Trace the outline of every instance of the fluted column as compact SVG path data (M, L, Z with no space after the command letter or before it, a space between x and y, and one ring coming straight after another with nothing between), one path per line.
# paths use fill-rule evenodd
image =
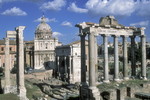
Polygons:
M95 87L96 84L95 81L96 83L95 78L95 51L93 50L95 50L93 46L94 46L94 40L95 36L94 38L94 33L90 33L88 34L89 46L89 86L91 87Z
M129 79L128 74L128 62L127 49L127 36L122 36L123 40L123 72L124 80L128 80Z
M142 56L141 62L141 66L142 64L141 69L141 74L143 79L146 80L147 79L146 76L146 39L145 35L142 35L141 38L141 54L142 52L141 58Z
M109 75L108 62L108 35L101 35L103 36L103 40L104 52L104 82L107 83L109 82Z
M85 57L86 55L85 51L86 53L85 48L85 36L87 35L83 34L78 35L80 36L81 42L81 83L82 85L86 85L86 61L85 63L86 59Z
M5 95L6 93L10 93L10 61L9 48L9 38L5 38L5 84L4 91Z
M115 35L114 38L114 65L115 69L114 78L115 81L119 81L119 63L118 50L118 36Z
M130 39L131 37L131 76L134 77L136 76L136 72L135 59L135 36L131 36Z

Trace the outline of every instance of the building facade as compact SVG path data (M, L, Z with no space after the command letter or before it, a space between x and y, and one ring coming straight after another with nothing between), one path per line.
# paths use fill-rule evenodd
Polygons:
M76 41L71 43L70 44L56 47L55 51L56 55L56 76L60 79L67 82L71 83L80 82L81 80L81 46L80 41ZM87 52L89 51L86 51L86 73L88 70L88 54ZM88 44L86 41L86 50L88 50L87 47L88 49Z
M34 41L24 41L25 43L24 50L25 54L24 52L25 56L24 54L25 60L25 67L32 67L33 69L34 65Z
M13 40L8 41L10 42L9 46L10 54L9 53L10 59L10 69L11 69L15 66L16 58L16 42L17 41ZM0 40L0 67L5 67L5 40Z
M46 18L44 16L41 18L41 22L37 27L35 32L34 47L34 69L54 69L55 67L55 51L54 53L55 47L59 45L58 39L52 37L52 33L53 35L51 27L46 23Z

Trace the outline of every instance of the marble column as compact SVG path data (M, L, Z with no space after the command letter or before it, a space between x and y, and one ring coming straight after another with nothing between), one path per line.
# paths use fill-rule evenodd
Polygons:
M9 38L5 38L5 81L4 94L10 93L10 58L9 51L10 53L9 48Z
M115 66L114 70L115 68L114 75L114 79L115 81L119 81L119 62L118 49L118 36L115 35L114 38L114 68Z
M94 40L95 36L94 38L94 33L92 32L88 34L89 48L89 87L95 87L96 85L95 81L96 83L95 79L96 81L95 76L95 51L93 50L95 50L93 46L94 46Z
M136 46L135 41L135 36L134 36L129 37L131 38L131 76L134 77L136 76L136 66L135 63L136 65L135 58L135 44Z
M124 80L128 80L129 79L128 74L128 62L127 49L127 36L122 36L123 40L123 74Z
M18 67L17 65L18 71L17 76L18 84L17 89L18 87L18 93L21 100L28 100L28 98L26 96L26 90L24 80L24 46L23 35L23 31L25 28L25 26L20 26L16 28L17 34L17 43L16 43L18 47L17 48L17 53L18 51L17 56L17 61L18 65L17 63Z
M104 35L106 34L102 35L103 36L103 40L104 52L104 81L102 82L108 83L109 81L109 75L108 62L108 35Z
M146 77L146 39L145 35L142 35L141 38L141 54L142 52L141 58L142 56L141 62L141 66L142 64L141 69L141 75L144 80L148 79Z
M82 85L86 85L86 56L85 43L85 37L86 35L85 34L81 34L80 36L81 42L81 83Z
M95 35L94 42L95 55L95 69L96 77L95 75L96 79L96 82L98 82L98 52L97 48L98 50L97 45L98 47L97 42L97 35Z

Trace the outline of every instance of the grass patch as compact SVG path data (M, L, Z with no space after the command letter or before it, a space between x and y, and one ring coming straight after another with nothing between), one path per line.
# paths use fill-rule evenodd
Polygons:
M27 97L29 100L33 99L34 96L38 97L39 95L39 97L43 94L39 88L40 87L35 86L37 85L32 85L34 84L28 81L26 81L25 84L27 91Z
M11 93L9 94L0 94L0 100L19 100L19 97L16 95Z

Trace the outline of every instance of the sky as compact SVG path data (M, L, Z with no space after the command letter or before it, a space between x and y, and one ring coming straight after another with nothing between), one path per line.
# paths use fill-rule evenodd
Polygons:
M99 19L102 17L109 16L107 15L112 15L117 19L120 24L127 26L146 27L145 33L147 37L147 41L150 41L150 0L0 0L0 39L2 39L6 37L6 31L11 31L15 30L15 27L22 26L26 26L26 28L24 31L24 40L28 41L33 40L34 40L35 32L37 25L40 24L40 19L43 15L47 18L47 22L50 26L52 28L53 34L54 37L58 37L59 41L65 44L78 40L79 40L78 32L79 34L78 28L74 26L78 23L86 22L90 22L99 23Z

